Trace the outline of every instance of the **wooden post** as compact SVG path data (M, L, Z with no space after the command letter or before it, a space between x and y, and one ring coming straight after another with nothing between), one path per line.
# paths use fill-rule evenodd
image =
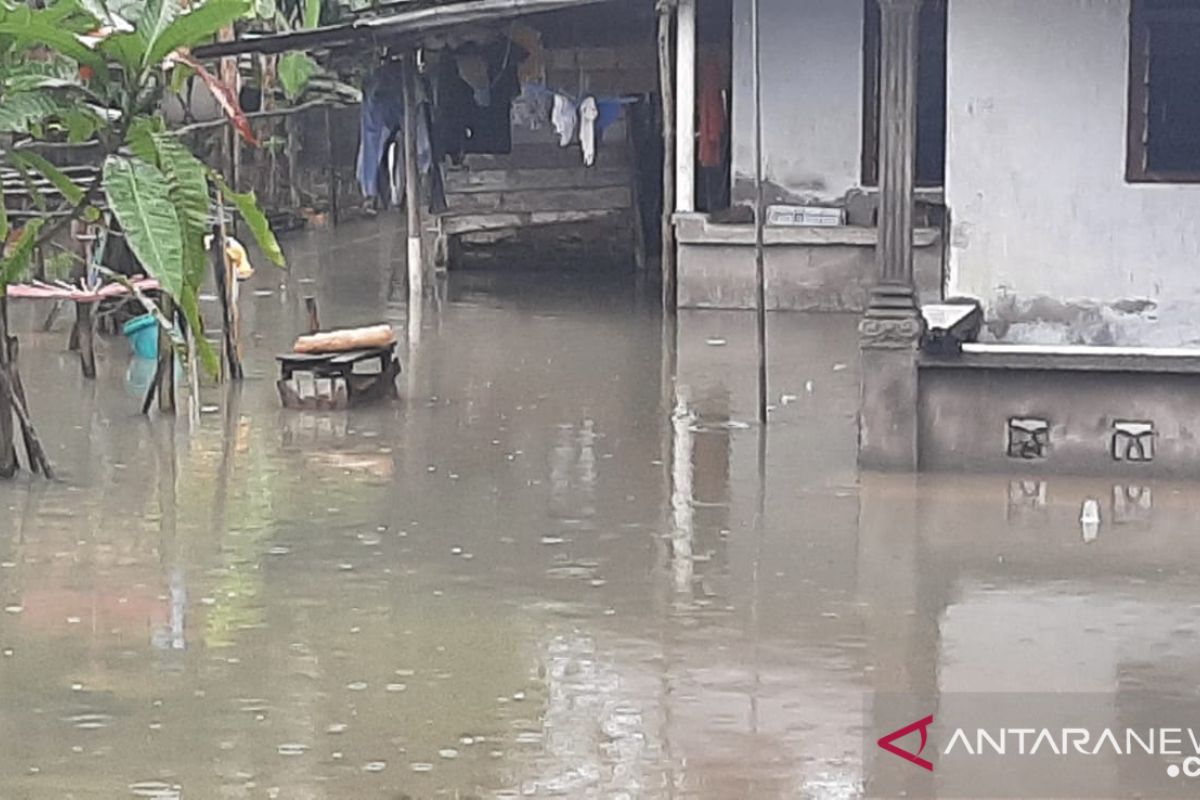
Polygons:
M0 388L0 478L9 479L14 477L18 469L12 399L11 395L7 390L7 385ZM7 299L6 295L0 295L0 342L8 342L8 328ZM10 363L10 353L7 347L0 347L0 373L6 373Z
M226 235L223 214L223 199L218 192L218 207L221 218L213 227L210 257L213 267L218 297L222 311L223 350L225 357L226 375L230 380L241 381L244 375L241 362L236 311L232 283L237 279L229 270L225 256Z
M881 12L880 195L877 252L877 280L860 326L860 345L862 353L862 391L860 421L859 460L862 466L881 469L914 470L918 467L917 414L918 395L917 350L923 329L913 283L913 220L916 137L916 75L920 0L879 0Z
M95 323L93 319L91 303L76 303L76 322L82 373L85 378L96 379L95 340Z
M678 0L676 20L676 98L677 110L675 121L677 131L675 168L677 185L675 210L682 213L695 211L696 83L696 0Z
M338 195L337 172L334 154L334 142L330 108L327 104L324 108L324 130L329 150L327 162L327 178L329 187L330 219L330 224L336 226L338 222Z
M12 408L16 415L21 428L24 446L30 470L35 473L41 472L46 479L53 480L55 476L42 444L33 426L28 410L28 406L22 380L19 371L19 340L14 336L8 338L8 361L5 371L5 377L11 397Z
M674 81L671 54L672 0L659 0L657 8L658 16L658 46L660 95L663 144L663 172L661 238L662 303L665 310L672 311L676 308L676 257L673 215L675 204L675 124Z
M765 218L763 146L763 102L762 97L760 5L759 0L751 0L752 70L754 117L755 198L755 269L756 291L756 326L758 358L758 419L761 426L765 426L768 420L768 364L767 345L765 251L764 234ZM765 444L765 436L760 436L760 441Z
M314 334L321 331L317 301L314 296L306 296L304 299L309 321L309 333Z
M176 410L176 393L174 364L175 356L173 343L167 331L159 327L158 360L156 371L158 386L157 392L160 412L173 415ZM164 317L174 324L176 315L174 299L164 292L160 298L160 306Z
M288 175L289 199L293 211L298 213L301 203L301 198L298 180L297 162L299 157L299 147L296 134L297 121L295 113L289 113L285 118L285 125L287 140L287 150L286 154Z
M420 176L417 143L418 128L415 75L417 61L414 53L405 57L403 64L404 146L405 168L405 193L407 224L407 264L410 299L423 297L424 292L424 260L422 254L422 242L420 196Z

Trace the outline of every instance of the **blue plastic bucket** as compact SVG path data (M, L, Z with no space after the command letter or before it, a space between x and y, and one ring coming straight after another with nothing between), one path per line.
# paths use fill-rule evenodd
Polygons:
M147 359L156 359L158 354L158 323L152 314L146 314L130 320L123 325L122 332L130 342L137 357Z

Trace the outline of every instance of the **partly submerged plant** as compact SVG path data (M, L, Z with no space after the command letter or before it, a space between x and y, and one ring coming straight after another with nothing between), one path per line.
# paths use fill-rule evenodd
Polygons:
M45 245L73 219L99 222L98 199L103 196L129 246L148 274L178 303L195 335L201 361L212 374L219 370L218 356L203 335L198 298L206 267L205 235L211 231L210 212L214 191L232 201L268 259L283 267L283 255L253 193L238 194L165 128L159 104L165 89L194 73L204 81L240 135L253 144L254 136L233 91L188 55L190 48L209 41L221 30L253 11L251 0L197 0L187 6L179 0L55 0L41 10L0 0L0 138L7 134L15 143L0 150L0 162L22 175L36 206L44 212L24 225L0 259L0 290L25 275L36 247ZM94 140L104 164L97 176L82 183L37 153L37 145L49 141L83 142ZM55 188L62 200L53 209L30 176L37 174ZM0 242L9 240L10 226L5 212L0 209Z

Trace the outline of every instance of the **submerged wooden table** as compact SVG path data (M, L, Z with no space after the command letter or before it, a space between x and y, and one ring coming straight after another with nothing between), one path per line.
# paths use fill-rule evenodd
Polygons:
M288 408L328 410L342 409L387 397L397 398L396 379L402 370L395 354L396 344L342 352L315 354L292 353L277 355L281 376L277 384L282 404Z

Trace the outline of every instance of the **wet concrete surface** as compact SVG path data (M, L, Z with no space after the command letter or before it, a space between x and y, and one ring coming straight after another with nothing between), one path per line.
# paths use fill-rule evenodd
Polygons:
M99 381L84 382L62 332L36 334L32 309L16 310L31 404L62 481L21 480L0 487L0 796L7 798L414 798L437 797L708 798L852 798L865 796L879 764L863 739L874 692L1116 691L1149 683L1191 692L1200 655L1195 487L1053 477L859 475L854 463L858 372L854 317L781 314L770 317L772 422L764 445L755 421L753 314L683 312L673 332L655 312L655 299L626 275L474 273L456 275L415 327L386 297L390 271L405 247L381 222L288 240L289 275L262 268L241 294L249 376L240 388L205 387L199 424L140 418L127 343L104 342ZM317 293L327 327L390 320L402 334L402 401L344 413L289 412L278 407L272 356L305 327L304 294ZM1097 498L1103 518L1096 535L1080 533L1080 505Z

